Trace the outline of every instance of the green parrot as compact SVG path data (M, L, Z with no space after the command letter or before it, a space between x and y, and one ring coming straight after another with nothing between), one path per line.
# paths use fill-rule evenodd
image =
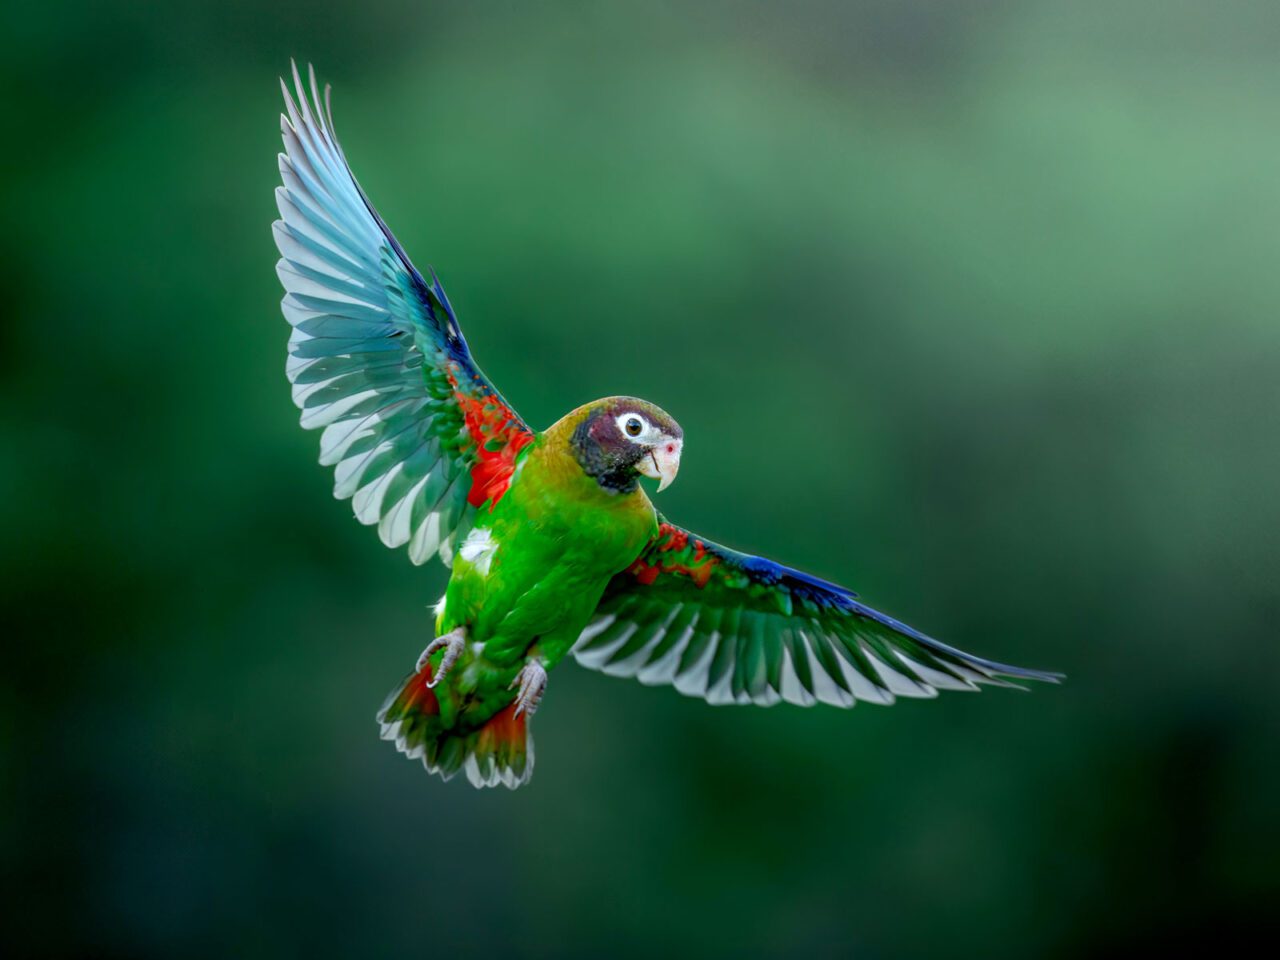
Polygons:
M356 518L420 565L436 555L453 570L436 610L433 638L377 716L384 739L447 780L462 771L473 785L516 787L529 781L535 761L530 722L547 688L548 673L570 653L584 666L651 685L666 684L715 704L891 704L896 696L933 697L939 689L972 690L979 684L1013 685L1003 677L1056 681L1061 675L992 662L945 645L859 602L850 590L776 563L729 549L666 521L637 482L641 476L656 480L659 493L677 477L684 438L678 422L651 402L615 396L580 406L544 431L534 431L514 412L475 364L439 279L419 274L357 183L334 134L328 87L322 103L312 69L308 93L294 65L296 100L285 83L276 238L285 317L291 326L286 370L304 429L322 429L320 462L335 467L335 497L351 500Z

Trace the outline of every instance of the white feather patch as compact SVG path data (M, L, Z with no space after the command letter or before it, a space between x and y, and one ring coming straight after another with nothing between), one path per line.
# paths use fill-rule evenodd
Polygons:
M459 551L461 558L472 564L481 576L488 576L493 557L498 547L498 542L493 538L491 530L484 528L475 528L468 534Z

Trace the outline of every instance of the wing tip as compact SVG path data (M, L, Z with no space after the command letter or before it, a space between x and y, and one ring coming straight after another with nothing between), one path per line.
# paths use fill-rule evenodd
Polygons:
M1010 680L1033 681L1055 685L1061 685L1066 679L1066 673L1018 667L1004 664L979 661L982 671L987 677L979 682L991 685L997 685L1029 692L1029 687Z
M1020 679L1035 680L1043 682L1059 683L1067 678L1065 673L1018 666L996 661L992 661L970 655L969 659L986 671Z

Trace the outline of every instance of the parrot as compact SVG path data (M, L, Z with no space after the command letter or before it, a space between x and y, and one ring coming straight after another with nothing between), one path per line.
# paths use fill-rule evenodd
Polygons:
M862 603L849 589L762 557L735 551L665 519L639 483L645 477L661 492L677 478L685 436L677 420L653 403L623 395L581 405L544 430L534 430L514 411L476 364L438 276L420 274L357 182L335 135L329 86L321 98L313 66L306 86L294 62L291 87L281 78L284 103L275 235L284 316L290 326L285 369L303 429L320 429L320 463L334 468L334 497L350 500L355 517L391 548L406 547L415 566L437 558L451 569L427 645L376 716L382 738L447 781L462 772L475 787L526 785L535 766L531 722L547 690L549 673L569 655L584 667L721 704L854 706L994 685L1019 687L1018 680L1058 682L1063 675L990 661L944 644Z

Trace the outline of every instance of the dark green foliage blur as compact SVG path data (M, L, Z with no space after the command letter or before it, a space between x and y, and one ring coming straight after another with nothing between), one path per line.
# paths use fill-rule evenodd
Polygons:
M1275 931L1280 887L1280 643L1280 430L1280 7L1273 3L939 0L603 4L250 2L77 3L11 8L0 31L4 126L0 357L0 576L7 641L0 695L0 843L9 956L993 957L1130 955L1170 943L1209 949ZM517 794L443 784L378 740L373 713L425 644L445 570L414 567L350 518L288 398L272 236L281 74L294 54L334 84L335 120L358 176L417 264L438 269L481 364L534 426L606 393L642 394L675 414L689 438L681 477L660 505L691 528L853 586L869 601L946 641L997 659L1069 673L1066 686L838 710L722 708L563 665L536 720L537 775Z

